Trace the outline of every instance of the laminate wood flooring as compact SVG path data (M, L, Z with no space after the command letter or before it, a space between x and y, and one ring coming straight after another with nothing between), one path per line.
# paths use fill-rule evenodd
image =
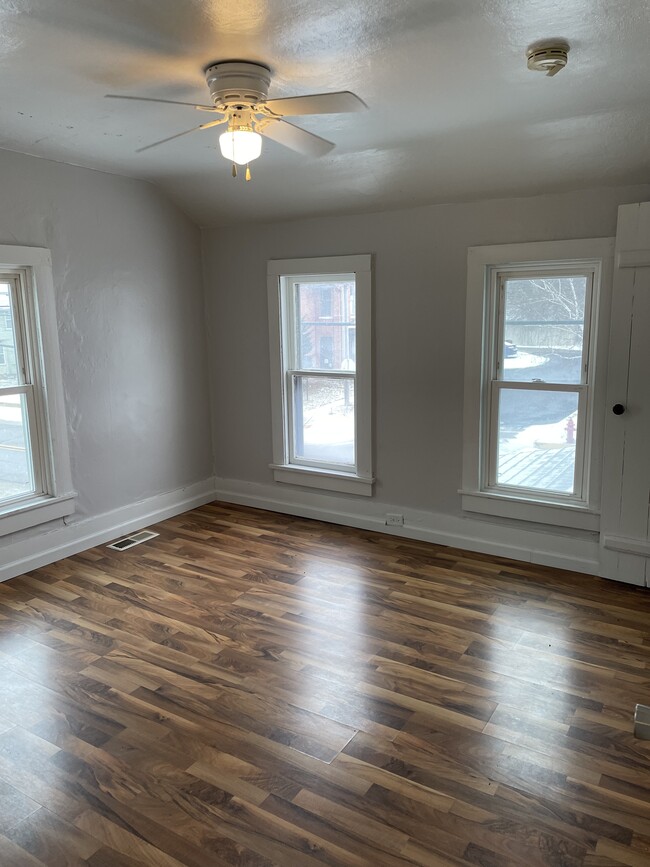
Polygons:
M633 739L632 718L635 702L650 703L650 592L586 576L262 511L214 503L159 524L159 537L123 553L98 547L0 585L0 864L4 867L136 867L379 865L525 865L529 867L604 867L650 865L650 743Z

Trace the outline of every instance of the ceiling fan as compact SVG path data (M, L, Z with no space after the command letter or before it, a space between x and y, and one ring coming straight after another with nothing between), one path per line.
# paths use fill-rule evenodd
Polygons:
M214 105L204 105L161 99L113 94L106 94L107 98L133 100L192 106L198 110L218 114L217 118L138 149L142 152L190 133L226 124L227 128L219 138L221 154L231 162L233 177L237 175L237 165L246 165L246 180L250 180L249 163L261 155L262 137L269 138L286 147L303 154L316 157L323 155L333 148L334 144L287 121L285 117L362 111L368 107L361 99L349 91L273 99L267 99L272 74L268 68L256 63L227 61L212 64L204 72Z

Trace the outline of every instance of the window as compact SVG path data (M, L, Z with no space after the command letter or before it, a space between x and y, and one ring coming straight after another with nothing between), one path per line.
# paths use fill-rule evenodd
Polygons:
M320 286L320 307L319 314L320 318L332 318L332 305L333 287L330 285Z
M270 261L268 266L273 422L274 477L276 481L364 495L372 494L371 446L370 296L371 292L371 256L365 255L315 259Z
M597 528L603 415L605 320L604 285L610 281L612 242L608 239L472 248L469 252L466 347L466 377L463 488L463 509L587 529Z
M49 252L38 248L0 247L0 270L0 536L72 513L74 495L71 490L58 348Z
M334 353L334 339L332 335L323 335L320 339L320 365L322 369L330 369L334 367L334 361L333 357Z
M353 364L356 362L356 330L353 328L349 328L347 334L348 345L347 350L347 355L350 360L350 363Z

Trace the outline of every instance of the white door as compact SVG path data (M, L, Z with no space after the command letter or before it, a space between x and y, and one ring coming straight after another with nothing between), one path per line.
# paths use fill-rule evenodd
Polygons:
M650 586L650 203L620 206L618 215L609 354L607 419L605 428L601 530L601 575L641 586Z

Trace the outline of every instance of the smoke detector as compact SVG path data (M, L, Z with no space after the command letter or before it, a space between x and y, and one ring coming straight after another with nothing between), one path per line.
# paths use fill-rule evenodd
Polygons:
M543 72L548 76L554 76L566 66L568 62L568 53L570 49L568 42L561 40L554 40L536 43L530 46L527 50L527 65L529 70Z

